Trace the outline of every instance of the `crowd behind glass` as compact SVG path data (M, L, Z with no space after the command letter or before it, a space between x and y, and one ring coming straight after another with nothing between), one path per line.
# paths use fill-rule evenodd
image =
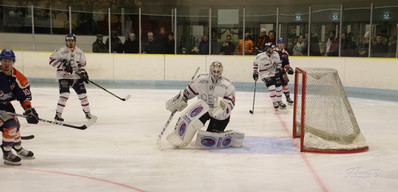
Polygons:
M144 8L138 0L110 1L95 1L91 0L79 1L8 1L4 0L0 9L0 33L9 33L63 35L72 32L79 36L93 37L92 49L85 52L115 53L170 54L255 55L262 51L265 43L270 42L276 43L277 38L284 38L286 48L290 55L297 56L333 56L356 57L397 57L397 38L398 18L394 14L398 13L397 6L384 6L379 9L376 5L370 4L366 7L354 9L346 9L341 5L336 5L331 9L324 7L303 12L302 15L296 14L283 14L283 8L275 7L275 12L270 13L276 19L272 20L265 15L250 16L250 8L233 8L228 10L238 10L239 14L236 23L227 24L219 22L216 8L202 8L197 12L205 14L188 15L182 10L194 8ZM345 18L364 12L362 18L357 21ZM328 14L319 14L332 18L319 19L317 13L322 13L322 9ZM305 18L312 14L313 19ZM110 41L107 37L110 32ZM303 6L305 11L307 6ZM190 13L196 11L186 11Z

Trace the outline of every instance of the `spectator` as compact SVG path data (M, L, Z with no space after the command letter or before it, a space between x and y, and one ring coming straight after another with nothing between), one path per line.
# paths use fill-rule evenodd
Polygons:
M235 44L232 41L232 37L231 35L227 35L226 37L226 41L224 42L222 48L221 46L220 52L224 54L222 55L233 55L234 53L235 48Z
M250 34L247 32L245 34L245 48L244 46L245 51L245 55L251 55L253 52L254 51L253 47L254 43L253 42L250 38ZM237 55L242 55L243 53L243 40L240 40L237 47Z
M327 41L323 51L325 57L326 56L338 56L339 54L339 40L336 35L336 32L333 30L332 29L329 33L329 36L328 41Z
M187 50L184 46L181 50L181 54L187 54Z
M92 45L92 51L95 53L108 53L108 48L103 42L103 35L101 34L97 34L96 39L96 40Z
M293 50L296 45L298 42L298 38L296 37L294 37L290 46L288 46L287 50L289 54L289 55L293 55Z
M341 56L355 56L356 54L356 44L352 41L350 37L352 35L347 34L346 32L342 32L341 37Z
M111 52L114 53L123 53L123 42L122 44L121 40L117 35L117 31L113 30L111 32ZM109 47L109 36L108 39L106 41L106 46Z
M275 31L271 30L272 31L269 31L267 42L272 42L275 46L276 44L276 42Z
M317 34L313 34L315 35L310 36L310 55L313 56L321 56L321 52L319 47L319 43Z
M209 53L209 37L208 35L204 35L203 38L199 44L198 48L199 50L199 54L208 55Z
M159 33L158 38L157 36L156 42L157 48L156 46L157 51L155 52L162 54L164 54L165 53L168 42L168 36L165 31L165 28L163 27L161 27Z
M165 54L174 54L175 52L175 46L174 33L172 32L168 35L168 39L165 50Z
M301 56L305 55L307 48L307 42L304 37L303 35L300 35L295 46L294 45L292 52L293 50L293 56Z
M129 38L125 41L124 46L124 53L139 53L139 43L137 39L136 41L136 37L134 33L130 33L129 36Z
M144 53L153 54L157 53L156 52L156 41L154 39L153 34L152 32L148 32L147 35L147 44L145 48L144 49Z
M369 41L370 35L370 31L367 31L364 36L364 41L363 41L361 46L359 50L359 56L364 57L368 57Z
M375 37L377 38L373 41L372 42L371 52L373 57L385 57L388 50L388 48L387 39L383 37L384 36L380 33Z
M257 53L263 52L264 50L264 46L267 41L268 43L268 37L266 31L266 29L265 28L261 28L260 32L260 36L256 46L255 48Z

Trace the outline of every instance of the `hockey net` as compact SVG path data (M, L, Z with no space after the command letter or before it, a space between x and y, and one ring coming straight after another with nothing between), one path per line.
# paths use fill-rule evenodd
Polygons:
M295 73L294 101L293 128L293 137L300 138L300 147L302 152L340 153L349 153L362 152L368 150L366 141L361 132L339 77L337 70L328 68L296 68Z

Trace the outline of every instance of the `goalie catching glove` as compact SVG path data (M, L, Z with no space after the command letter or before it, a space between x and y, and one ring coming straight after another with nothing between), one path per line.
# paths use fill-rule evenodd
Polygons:
M186 108L187 104L187 99L188 98L184 97L183 91L180 91L180 93L174 97L170 99L166 102L166 109L172 112L177 111L181 111Z
M37 124L39 121L39 117L35 109L33 108L27 108L23 114L24 116L25 114L28 123L31 124Z
M88 84L89 83L89 79L88 74L86 71L82 71L79 76L80 76L83 81Z

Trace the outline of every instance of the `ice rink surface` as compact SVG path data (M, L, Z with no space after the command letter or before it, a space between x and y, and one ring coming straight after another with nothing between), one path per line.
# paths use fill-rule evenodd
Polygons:
M87 89L92 113L98 117L98 122L84 131L45 123L34 125L28 125L25 119L20 118L22 126L21 135L34 135L35 139L23 141L23 147L34 152L37 159L22 161L22 165L16 167L0 164L0 192L48 192L68 191L81 192L112 192L137 191L160 192L222 192L302 191L306 192L329 191L333 192L350 191L381 191L385 192L398 190L398 103L389 101L349 98L357 120L370 148L367 152L352 154L332 154L300 153L297 144L300 140L291 138L293 107L289 106L287 110L275 112L267 93L257 93L254 115L248 113L252 106L253 92L236 92L236 106L232 114L227 130L237 130L245 133L244 147L215 150L200 150L191 145L186 149L173 149L164 138L171 132L178 117L177 113L163 137L164 151L159 151L155 142L170 114L165 108L165 101L177 94L178 90L144 89L110 89L116 94L122 97L131 94L131 99L124 102L100 89ZM53 120L58 99L58 88L32 88L33 104L42 119ZM80 125L86 122L77 95L73 91L63 114L66 123ZM13 103L18 112L23 113L19 103Z

